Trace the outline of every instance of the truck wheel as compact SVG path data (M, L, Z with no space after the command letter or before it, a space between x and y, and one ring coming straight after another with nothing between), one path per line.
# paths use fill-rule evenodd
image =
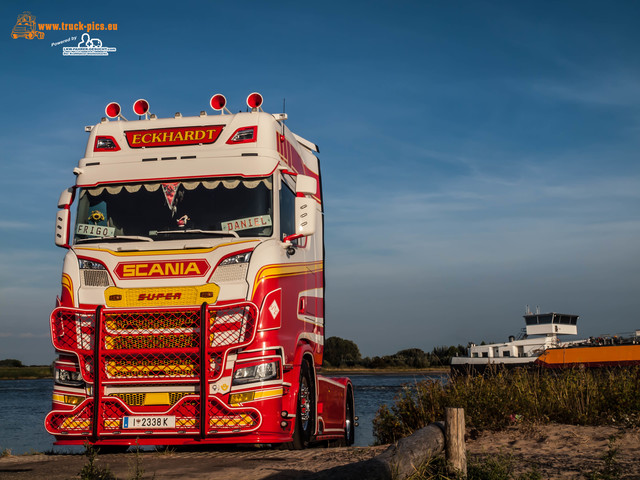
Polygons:
M350 387L347 392L347 398L345 416L345 440L346 446L352 446L355 440L355 426L354 403L354 399L353 392Z
M297 450L303 449L309 442L313 433L315 421L315 396L314 385L312 381L308 362L304 361L301 366L296 418L292 444L291 445L292 449Z

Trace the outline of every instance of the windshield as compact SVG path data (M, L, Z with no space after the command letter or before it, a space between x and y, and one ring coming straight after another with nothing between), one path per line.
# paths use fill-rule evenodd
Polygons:
M165 183L159 182L100 186L80 190L75 230L75 243L84 243L94 241L148 241L225 236L241 237L254 236L267 237L272 235L272 177L254 179L226 178L180 181Z

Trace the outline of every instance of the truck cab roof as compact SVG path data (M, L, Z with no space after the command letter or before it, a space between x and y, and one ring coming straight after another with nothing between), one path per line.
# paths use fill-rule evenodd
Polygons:
M183 117L179 112L172 118L157 118L153 115L139 120L128 121L119 116L117 120L102 119L100 123L86 128L90 133L85 154L75 171L78 186L91 186L100 183L122 183L145 180L180 178L195 178L209 176L233 176L254 177L271 175L281 163L298 173L318 173L317 158L311 153L319 151L316 145L292 133L284 124L285 114L274 115L255 110L235 114L207 115L204 111L198 116Z

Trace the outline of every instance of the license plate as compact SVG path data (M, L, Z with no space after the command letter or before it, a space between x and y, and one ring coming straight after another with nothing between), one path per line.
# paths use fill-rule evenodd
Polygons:
M123 418L122 429L168 429L175 428L175 416L125 416Z

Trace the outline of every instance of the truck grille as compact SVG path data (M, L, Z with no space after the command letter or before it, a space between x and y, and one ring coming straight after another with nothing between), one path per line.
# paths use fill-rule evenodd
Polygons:
M199 375L199 365L195 356L188 357L183 359L177 358L171 358L170 355L136 358L107 358L105 362L105 370L108 378L135 378L139 379L144 378L152 379L163 378L176 378L193 377Z
M95 394L70 411L53 411L46 418L47 431L55 435L122 435L122 418L135 412L152 412L154 405L161 406L162 414L175 416L176 428L156 432L165 435L190 435L194 436L255 431L262 422L261 414L254 408L229 406L214 394L209 394L210 384L222 377L225 358L230 350L249 345L256 335L258 308L248 302L233 305L171 308L149 308L142 310L118 308L78 309L61 307L54 310L51 319L52 338L55 348L78 356L83 377ZM130 436L143 432L126 431ZM159 389L159 385L166 386L167 390Z
M142 406L147 404L147 400L150 395L154 395L156 394L138 393L119 393L110 395L110 396L117 397L129 406ZM193 392L166 392L167 400L167 405L174 405L186 395L193 395ZM157 404L166 404L164 403L149 403L150 405Z
M184 335L144 336L131 335L122 337L105 336L105 349L122 350L161 349L191 348L196 347L198 343L197 338L193 335Z
M174 312L135 312L109 313L105 315L105 323L107 331L112 332L120 330L135 330L139 332L154 333L163 333L162 331L170 329L199 328L200 320L199 311Z

